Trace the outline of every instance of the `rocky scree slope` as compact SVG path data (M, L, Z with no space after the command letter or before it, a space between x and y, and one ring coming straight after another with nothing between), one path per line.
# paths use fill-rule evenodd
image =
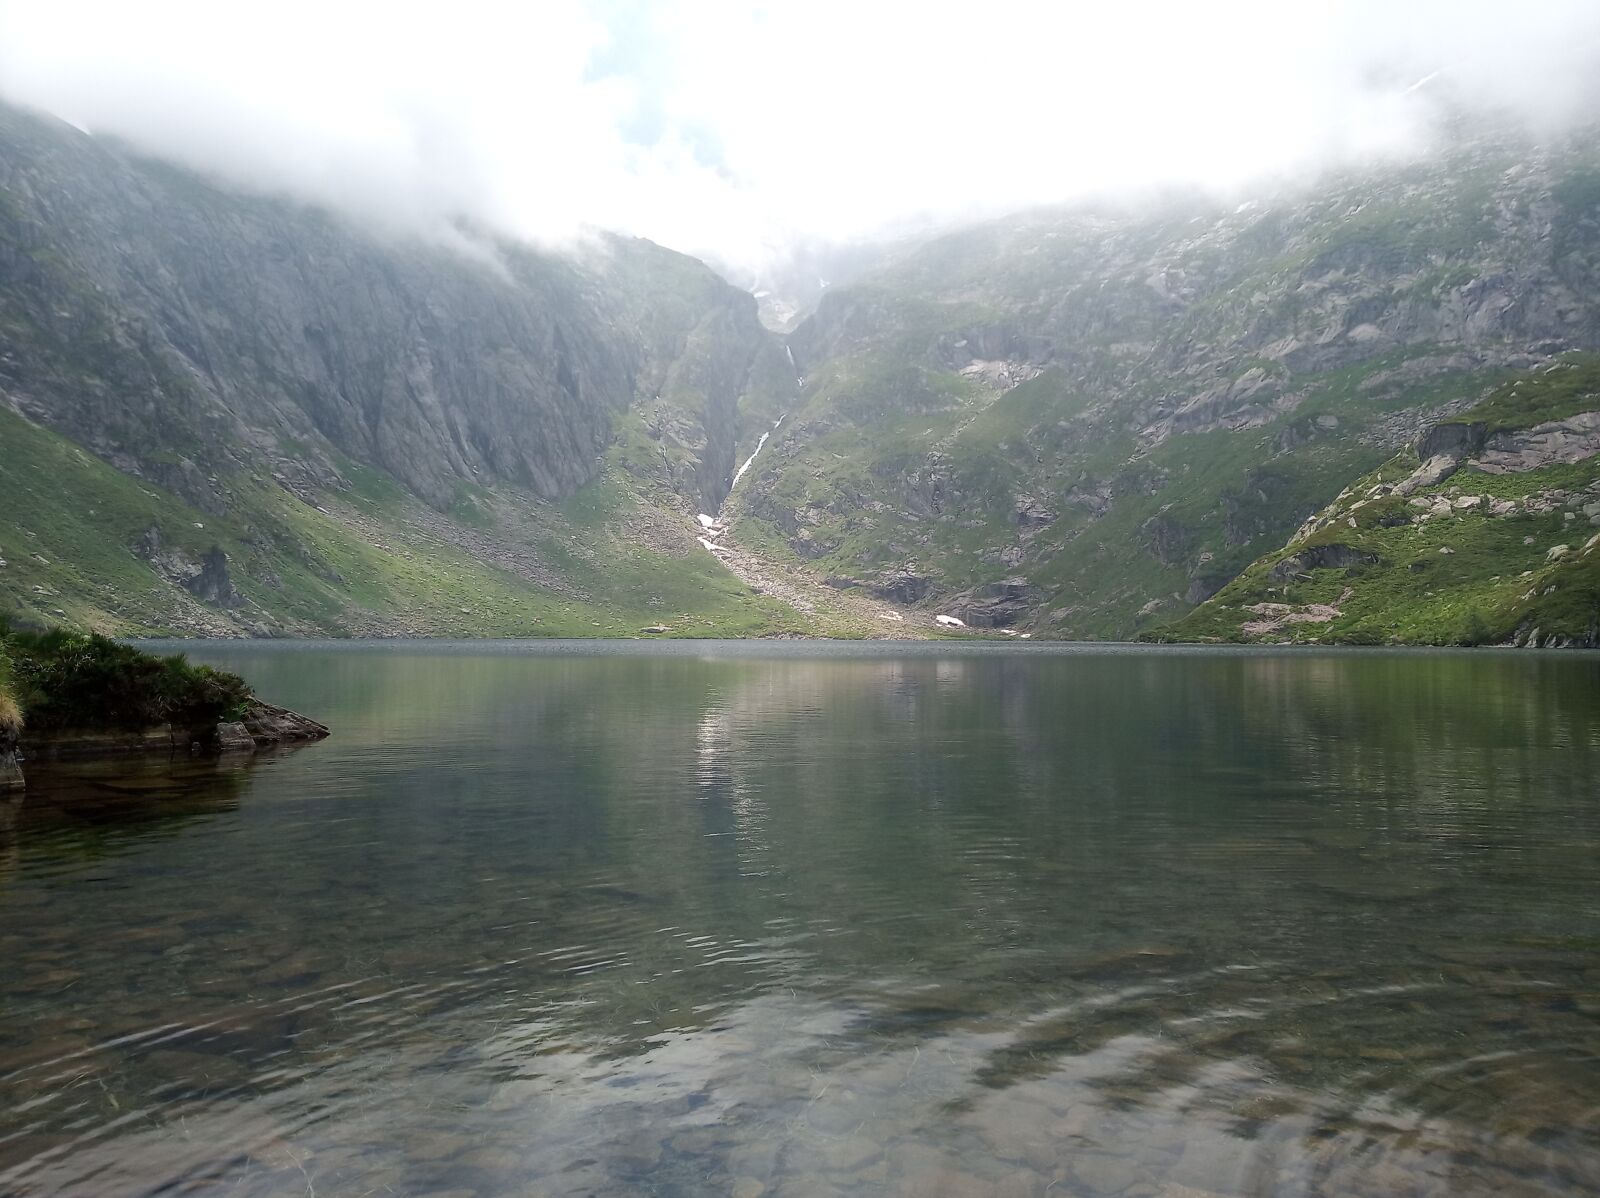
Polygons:
M1541 146L1499 133L1462 140L1428 161L1327 178L1314 187L1227 206L1177 196L1138 209L1043 210L960 231L923 244L863 281L829 292L788 341L805 383L800 402L728 505L736 541L805 564L840 588L976 625L1076 637L1129 637L1179 618L1284 540L1347 485L1499 381L1569 350L1600 347L1600 142L1592 133Z
M0 106L0 589L0 605L43 620L66 619L111 631L238 633L619 633L662 622L678 631L747 633L805 627L795 612L751 593L694 543L693 513L720 504L732 477L741 413L783 409L795 380L780 343L758 323L755 302L695 261L645 242L601 235L570 253L544 253L462 226L430 239L371 229L284 199L240 194L46 118Z

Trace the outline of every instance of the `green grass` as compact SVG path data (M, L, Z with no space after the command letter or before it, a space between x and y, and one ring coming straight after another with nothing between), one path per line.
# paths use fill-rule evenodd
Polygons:
M1600 407L1600 354L1572 352L1545 369L1519 376L1497 388L1481 402L1448 422L1461 424L1482 423L1489 433L1527 428L1538 424L1561 419Z
M258 476L225 477L229 514L204 513L152 483L123 474L64 438L0 407L0 561L0 606L38 624L82 627L113 635L272 633L339 636L394 632L426 636L633 636L641 627L667 623L678 636L740 636L809 630L796 613L773 600L755 595L694 542L689 522L675 517L675 539L652 549L636 542L627 526L648 504L625 473L614 468L559 506L507 488L464 488L450 514L431 513L381 472L343 460L338 463L351 486L307 501ZM163 549L197 560L214 547L224 550L243 605L228 612L209 608L163 577L137 549L153 528ZM515 560L532 559L538 568L534 581L484 559L473 544L497 546Z
M22 713L16 690L13 667L8 649L0 639L0 741L14 739L22 725Z

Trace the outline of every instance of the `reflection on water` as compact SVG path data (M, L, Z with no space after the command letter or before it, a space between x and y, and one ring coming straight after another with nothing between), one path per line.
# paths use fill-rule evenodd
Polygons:
M1395 1195L1600 1193L1600 662L1589 656L972 651L957 656L902 646L400 647L214 646L195 656L242 670L266 692L333 724L334 740L251 766L36 778L26 801L0 813L0 1194L602 1194Z

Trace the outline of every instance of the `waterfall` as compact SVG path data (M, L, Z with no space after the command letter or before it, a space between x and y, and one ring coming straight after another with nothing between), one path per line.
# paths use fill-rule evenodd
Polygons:
M751 466L771 435L782 423L787 413L785 413L779 416L770 430L762 434L752 453L739 467L732 479L729 489L730 493L745 473Z

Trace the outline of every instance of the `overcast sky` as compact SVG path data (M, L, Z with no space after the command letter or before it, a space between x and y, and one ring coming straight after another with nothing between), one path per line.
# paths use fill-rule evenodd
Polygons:
M1067 199L1093 191L1165 182L1228 186L1353 155L1415 151L1425 140L1425 114L1444 89L1482 107L1508 106L1539 123L1599 118L1600 0L1260 0L1032 4L989 0L790 0L782 4L655 0L409 3L393 0L0 0L0 93L226 176L409 223L464 211L524 237L559 238L586 223L641 234L677 248L751 265L798 237L852 239L914 221Z

